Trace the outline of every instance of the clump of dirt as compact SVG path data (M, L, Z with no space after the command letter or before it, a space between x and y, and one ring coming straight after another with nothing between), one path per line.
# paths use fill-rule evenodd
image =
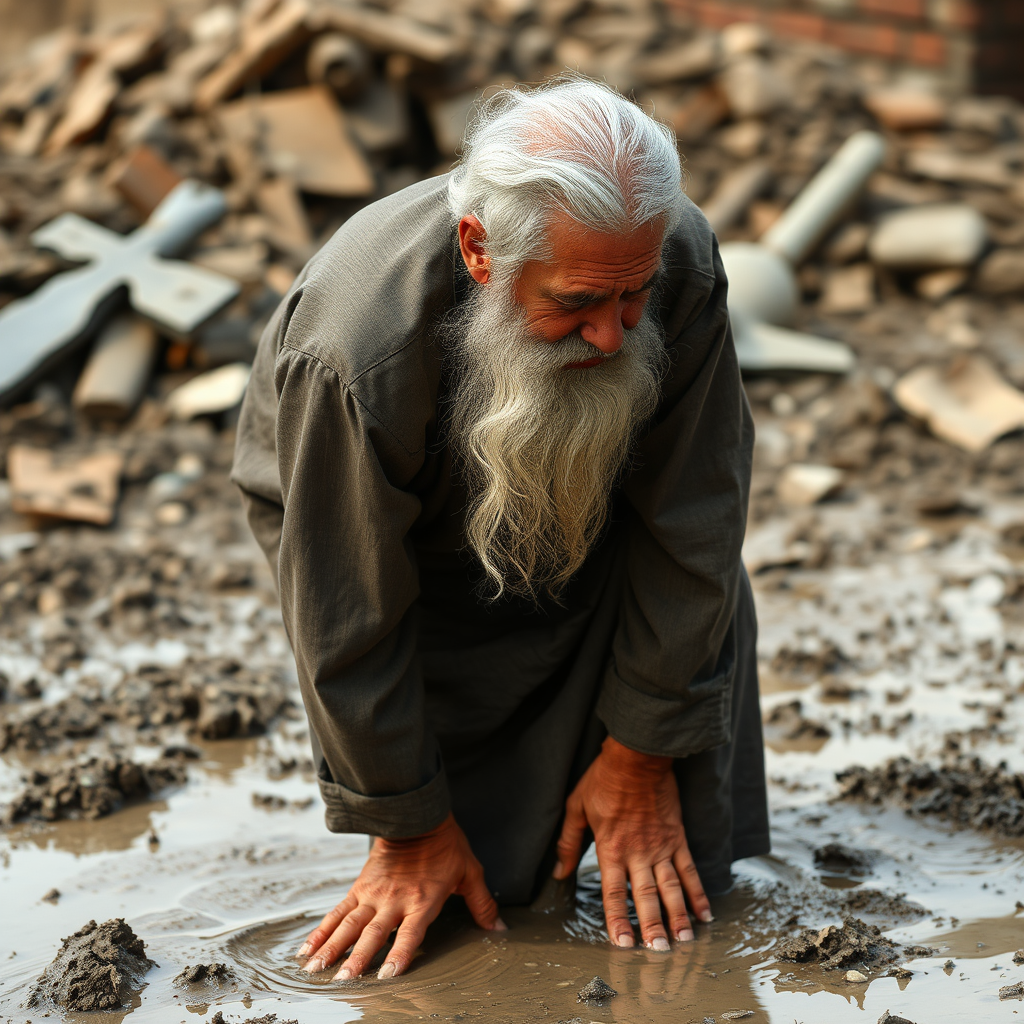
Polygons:
M1016 951L1013 955L1013 964L1020 965L1024 964L1024 949Z
M1017 982L1010 985L1004 986L999 989L998 995L1000 1000L1015 999L1024 999L1024 982Z
M905 894L899 893L892 894L873 889L856 888L847 892L840 901L840 905L846 913L868 914L874 917L895 921L919 920L932 912L919 904L906 899Z
M601 1004L606 1000L613 998L618 994L616 990L612 989L600 976L596 976L580 990L577 997L578 1002Z
M173 980L173 985L181 987L198 985L225 984L236 980L236 976L230 967L224 963L217 962L208 964L187 965Z
M816 865L830 871L840 871L845 873L862 875L870 872L874 859L871 854L840 843L830 843L818 848L814 852L814 861Z
M892 1014L890 1011L886 1010L881 1016L876 1024L915 1024L906 1018Z
M830 738L831 732L825 725L804 716L801 700L794 700L775 707L765 718L766 730L770 738L780 739L789 741L805 739L816 740L824 740Z
M6 826L29 816L51 821L62 818L81 817L93 820L110 814L127 802L145 799L169 786L185 784L187 774L185 767L178 759L164 758L142 765L116 754L103 757L92 757L81 763L62 768L50 773L39 770L34 771L25 790L4 808L1 820Z
M239 1024L299 1024L298 1020L293 1020L279 1021L275 1013L268 1013L257 1018L249 1018ZM223 1015L223 1011L218 1010L207 1024L230 1024L225 1019Z
M0 753L12 747L24 750L38 750L52 747L64 740L95 736L107 722L117 722L141 732L186 722L190 732L207 739L242 737L264 733L273 720L292 706L288 684L277 672L246 670L234 659L218 659L202 662L188 662L177 668L144 668L121 681L107 696L97 684L84 680L77 692L54 704L36 708L0 722Z
M916 763L901 757L873 769L855 766L837 773L840 789L838 800L862 800L873 804L894 803L915 816L934 816L976 829L993 831L1009 837L1024 837L1024 774L1010 772L1004 762L994 767L986 765L977 757L958 756L935 768L926 763Z
M855 917L847 917L840 928L831 924L819 930L808 929L783 943L776 952L777 959L800 963L817 962L824 970L829 971L858 965L870 970L897 960L898 946L883 935L877 926L870 925Z
M121 918L107 921L100 925L93 921L63 940L62 947L35 987L29 1000L29 1007L49 1002L66 1011L86 1011L114 1009L125 1005L142 986L144 975L155 964L146 957L144 943Z

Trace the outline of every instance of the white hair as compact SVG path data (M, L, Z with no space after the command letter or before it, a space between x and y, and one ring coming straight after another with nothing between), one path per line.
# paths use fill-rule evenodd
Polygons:
M535 89L507 88L481 103L467 130L459 163L451 175L448 188L449 207L457 221L467 215L477 216L487 234L486 249L496 274L515 276L526 260L550 257L546 236L549 218L557 212L601 233L626 233L654 221L663 221L666 234L677 225L682 214L682 171L674 133L606 85L576 76L563 76Z

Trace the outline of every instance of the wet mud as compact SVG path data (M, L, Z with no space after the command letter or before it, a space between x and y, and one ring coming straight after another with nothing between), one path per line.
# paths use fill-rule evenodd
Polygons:
M971 513L924 516L908 495L919 482L896 475L900 459L938 457L931 440L903 424L877 421L880 455L832 501L799 511L781 507L770 489L775 443L814 408L823 444L839 443L838 411L877 384L816 380L749 384L760 435L747 550L760 616L759 647L775 852L736 865L736 888L712 902L716 921L667 953L612 947L604 936L597 867L591 850L581 869L575 903L561 910L502 909L511 930L499 939L480 932L457 906L436 921L407 976L385 982L306 975L295 951L324 912L343 898L366 857L366 838L326 833L288 646L269 573L250 537L227 479L232 432L201 424L163 426L153 438L136 433L117 525L109 531L27 522L0 505L0 674L0 807L0 906L19 926L0 935L0 1021L111 1024L380 1021L601 1022L660 1024L736 1020L777 1024L872 1024L886 1013L919 1024L1018 1021L1022 1001L999 993L1023 981L1024 839L1017 830L1024 675L1024 512L1008 489L1015 485L1014 459L947 460L972 486ZM62 943L86 921L125 920L155 965L109 1009L78 1011L32 997ZM189 522L170 527L155 520L149 481L188 455L205 467L188 494ZM597 976L618 993L602 1005L578 1003L578 993Z
M145 954L145 944L121 918L98 925L93 920L63 940L61 948L54 960L33 990L29 1000L29 1006L52 1005L67 1011L86 1011L109 1010L126 1005L142 985L144 976L150 968L156 966Z
M986 765L977 757L961 756L937 767L900 758L873 769L856 766L836 774L840 785L839 799L862 800L872 803L891 802L915 815L933 815L971 828L991 830L1010 837L1024 837L1024 774L1007 771L1005 763L995 766Z

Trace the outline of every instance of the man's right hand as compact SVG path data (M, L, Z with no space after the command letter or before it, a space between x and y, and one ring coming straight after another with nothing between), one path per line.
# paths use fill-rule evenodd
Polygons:
M497 904L485 886L483 868L472 852L465 835L450 813L442 824L424 835L402 839L375 839L368 859L345 899L326 915L298 952L310 957L304 969L311 974L325 969L337 961L350 947L354 947L336 976L339 981L360 976L397 927L397 935L393 946L377 975L383 980L405 972L428 929L450 895L462 895L475 922L486 930L505 931L506 927L499 917Z

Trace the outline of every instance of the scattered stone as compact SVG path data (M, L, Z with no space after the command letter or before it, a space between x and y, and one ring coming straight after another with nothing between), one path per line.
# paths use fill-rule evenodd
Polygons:
M980 292L992 295L1007 295L1024 291L1024 249L997 249L988 255L978 267L975 284Z
M894 966L889 969L886 976L895 978L899 980L910 980L913 976L913 972L906 968L901 966Z
M42 900L56 904L58 902L61 895L60 891L56 888L51 888L42 898Z
M1017 982L1000 988L998 994L1000 1000L1015 999L1024 999L1024 982Z
M141 986L144 975L155 964L145 956L145 944L121 918L98 925L93 920L63 941L61 949L33 989L28 1005L33 1007L51 1003L64 1011L112 1010L126 1005Z
M937 767L900 757L872 770L856 766L837 773L841 800L862 800L872 804L893 803L915 816L935 816L968 827L993 832L1013 838L1024 836L1024 775L1010 772L1004 763L994 767L984 765L979 758L960 755Z
M864 106L886 127L898 131L934 129L942 126L946 119L946 107L941 98L930 92L903 87L891 87L872 90L863 97Z
M592 980L585 985L578 993L577 998L578 1002L601 1004L605 1000L615 997L618 993L599 977L595 976Z
M879 1019L877 1024L914 1024L914 1022L900 1016L894 1015L888 1010L886 1010Z
M780 500L787 505L808 506L815 504L837 491L843 482L843 472L831 466L807 464L791 464L782 471L776 488L776 492Z
M1013 955L1013 964L1020 965L1024 964L1024 949L1016 951Z
M868 243L869 256L876 265L899 271L915 271L955 267L968 267L977 262L987 242L988 234L984 218L970 206L949 204L911 208L891 214L880 223Z
M848 970L844 976L845 980L850 983L862 983L868 980L867 976L861 972L856 970Z
M721 1016L724 1021L742 1020L748 1018L754 1015L754 1011L747 1009L742 1010L726 1011Z
M943 970L947 975L951 975L956 966L954 962L950 959L948 959L943 966Z

